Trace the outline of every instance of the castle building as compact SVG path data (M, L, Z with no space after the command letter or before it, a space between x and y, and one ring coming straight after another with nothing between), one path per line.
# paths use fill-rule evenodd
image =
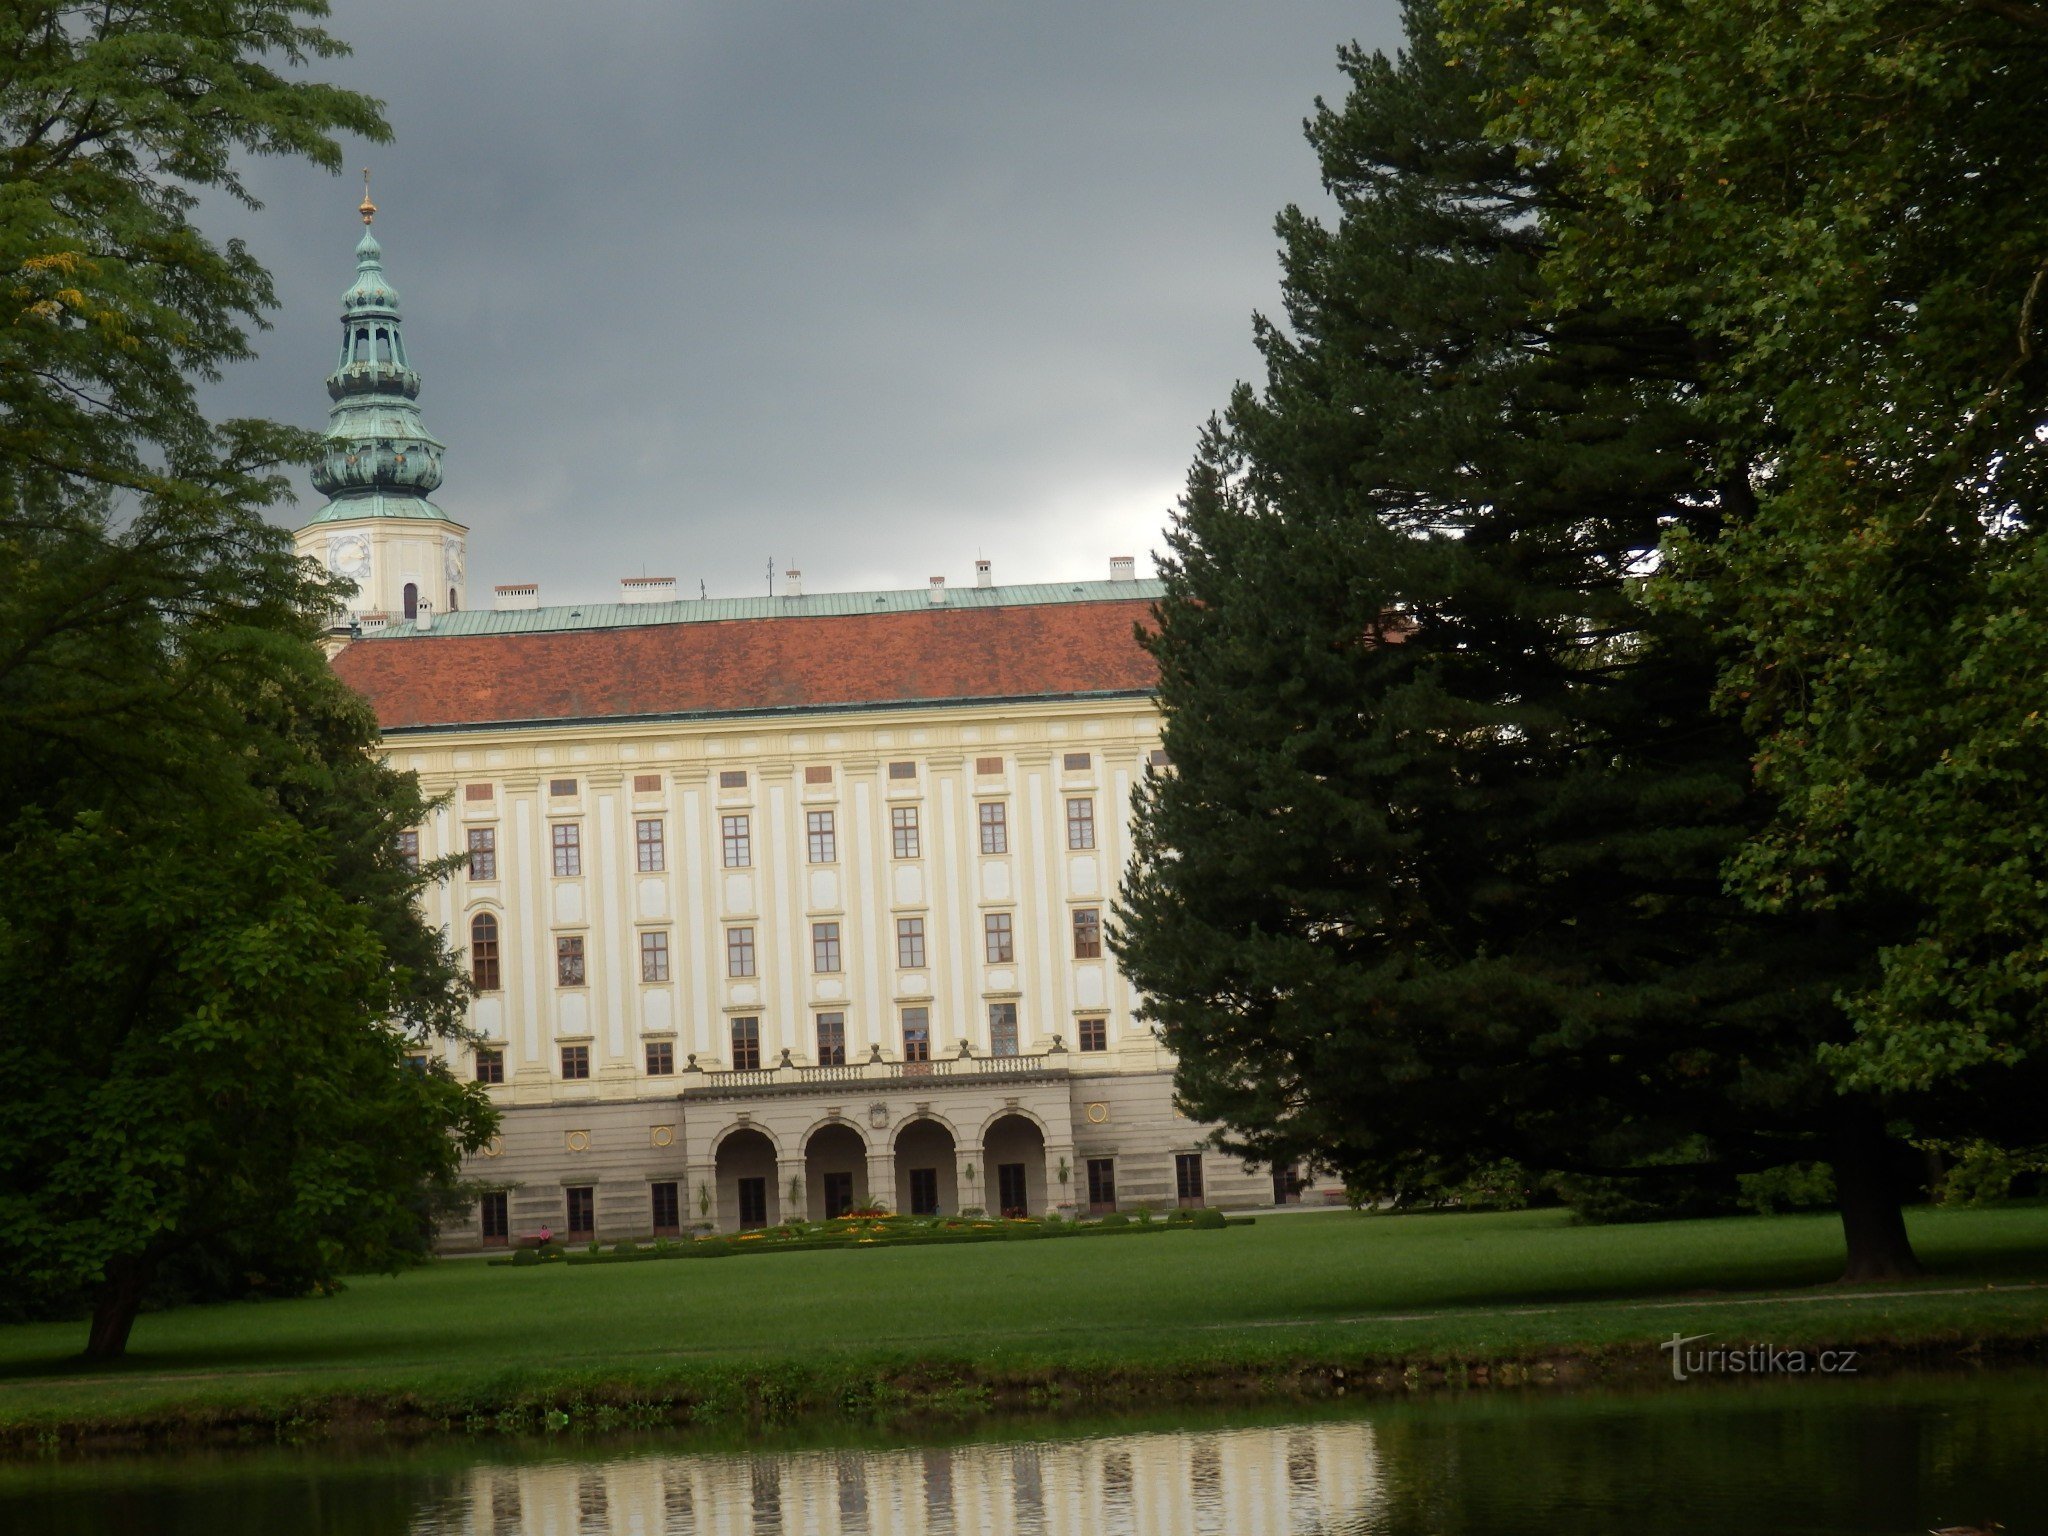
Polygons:
M1176 1112L1170 1057L1136 1016L1137 998L1103 942L1110 900L1128 854L1133 791L1163 763L1150 660L1132 640L1159 589L1118 559L1106 581L996 587L983 561L974 587L804 595L794 572L780 597L677 601L672 578L628 578L616 602L543 607L535 584L500 587L492 609L471 608L462 585L466 530L426 498L441 482L442 445L425 430L379 245L366 228L345 302L327 450L313 477L329 504L296 534L299 550L358 585L336 632L335 671L375 706L386 754L445 802L406 842L420 860L462 854L463 869L425 899L471 965L477 1047L448 1047L450 1069L488 1084L503 1132L467 1171L494 1191L443 1242L456 1249L543 1228L595 1241L822 1217L877 1203L908 1212L1095 1210L1264 1201L1270 1179L1207 1147L1209 1127Z

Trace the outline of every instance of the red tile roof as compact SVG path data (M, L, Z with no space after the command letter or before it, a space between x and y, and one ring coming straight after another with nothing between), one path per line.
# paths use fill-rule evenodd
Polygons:
M336 674L370 700L384 729L704 714L1150 691L1157 681L1153 663L1133 639L1134 626L1148 619L1151 603L1140 599L811 617L670 623L576 631L498 635L413 635L354 642L333 658Z

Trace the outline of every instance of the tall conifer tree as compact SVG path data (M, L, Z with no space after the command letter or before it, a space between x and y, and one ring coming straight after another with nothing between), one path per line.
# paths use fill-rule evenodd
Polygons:
M1167 589L1153 635L1172 768L1147 783L1116 945L1180 1063L1182 1100L1228 1125L1228 1144L1262 1160L1309 1156L1356 1176L1422 1165L1452 1172L1504 1157L1556 1171L1740 1173L1816 1157L1836 1167L1854 1276L1898 1273L1914 1266L1899 1211L1894 1101L1838 1091L1821 1051L1847 1034L1834 996L1869 973L1887 914L1848 908L1818 925L1759 916L1724 891L1724 864L1770 812L1753 785L1750 740L1711 705L1717 658L1702 624L1644 602L1643 580L1672 529L1710 540L1743 483L1713 484L1714 444L1686 404L1698 348L1675 323L1550 304L1539 274L1557 183L1549 168L1487 138L1471 71L1444 58L1432 5L1411 3L1403 58L1341 54L1353 89L1307 127L1339 216L1329 227L1293 208L1281 216L1286 326L1258 322L1265 388L1240 387L1202 444L1162 567Z

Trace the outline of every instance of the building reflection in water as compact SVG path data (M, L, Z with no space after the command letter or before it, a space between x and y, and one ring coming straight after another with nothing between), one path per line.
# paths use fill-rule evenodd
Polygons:
M883 1452L801 1452L755 1456L638 1456L609 1462L478 1468L468 1475L467 1496L415 1526L415 1536L958 1536L1184 1536L1192 1534L1319 1536L1374 1528L1382 1502L1372 1427L1364 1422L1335 1424Z

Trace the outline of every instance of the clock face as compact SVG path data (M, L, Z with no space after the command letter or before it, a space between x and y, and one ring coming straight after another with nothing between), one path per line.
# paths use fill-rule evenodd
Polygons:
M361 534L342 534L329 539L328 566L334 574L360 582L368 576L370 569L370 549L368 540Z
M446 540L444 544L444 567L446 578L451 584L458 584L462 581L464 562L464 548L459 540Z

